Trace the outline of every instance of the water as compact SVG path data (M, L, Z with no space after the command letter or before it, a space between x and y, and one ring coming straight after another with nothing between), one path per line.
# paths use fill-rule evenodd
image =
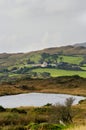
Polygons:
M0 99L0 105L4 107L5 108L13 108L23 106L42 106L47 104L48 103L54 104L57 103L63 104L65 102L66 98L73 97L75 99L74 104L78 104L79 101L86 98L79 96L75 96L64 94L54 94L40 93L29 93L27 94L22 94L7 96L1 96Z

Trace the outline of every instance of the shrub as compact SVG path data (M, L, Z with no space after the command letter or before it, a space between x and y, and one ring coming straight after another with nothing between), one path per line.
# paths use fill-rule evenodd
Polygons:
M45 104L47 105L43 105L46 106L52 106L52 104L50 103Z
M20 109L14 108L10 111L13 112L15 112L23 114L27 114L27 113L24 109Z
M0 106L0 112L3 112L7 110L3 107L1 106Z

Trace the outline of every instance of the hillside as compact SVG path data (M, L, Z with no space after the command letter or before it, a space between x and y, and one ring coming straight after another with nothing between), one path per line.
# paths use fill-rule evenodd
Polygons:
M0 54L0 82L12 80L13 81L19 79L20 79L23 77L40 78L47 78L61 76L74 75L78 75L82 77L86 77L86 48L84 47L78 46L80 47L72 46L65 46L61 47L47 48L42 50L30 52L28 53L9 53L11 54L4 53Z
M67 55L82 55L86 54L86 48L81 46L76 46L78 47L74 46L72 46L68 45L70 46L65 46L52 48L48 48L41 51L42 52L51 53L51 54L55 53Z
M80 47L70 46L65 46L61 47L47 48L42 50L26 53L18 53L10 54L4 53L0 54L0 67L3 67L1 68L5 67L17 65L22 66L20 65L26 64L26 63L28 60L29 59L36 61L36 60L40 60L41 58L41 54L44 53L54 54L63 55L86 55L86 48L84 47L82 47L78 46Z
M79 47L78 46L86 47L86 42L82 43L78 43L73 46Z

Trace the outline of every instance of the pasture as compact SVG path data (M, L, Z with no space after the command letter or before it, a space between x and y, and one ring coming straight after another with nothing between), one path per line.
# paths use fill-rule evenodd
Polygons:
M52 77L65 76L79 75L81 77L86 77L86 71L78 71L64 70L59 69L47 68L37 68L39 69L34 69L31 71L41 73L46 72L50 73Z
M63 54L62 58L63 56L63 61L66 62L73 64L75 64L79 65L81 61L82 62L83 61L83 57L81 56L64 56Z

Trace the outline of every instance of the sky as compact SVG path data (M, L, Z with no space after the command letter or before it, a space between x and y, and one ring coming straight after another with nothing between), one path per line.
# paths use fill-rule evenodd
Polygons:
M41 49L51 47L56 47L60 46L71 45L75 43L81 43L86 42L86 0L0 0L0 53L9 52L9 53L16 52L27 52Z

